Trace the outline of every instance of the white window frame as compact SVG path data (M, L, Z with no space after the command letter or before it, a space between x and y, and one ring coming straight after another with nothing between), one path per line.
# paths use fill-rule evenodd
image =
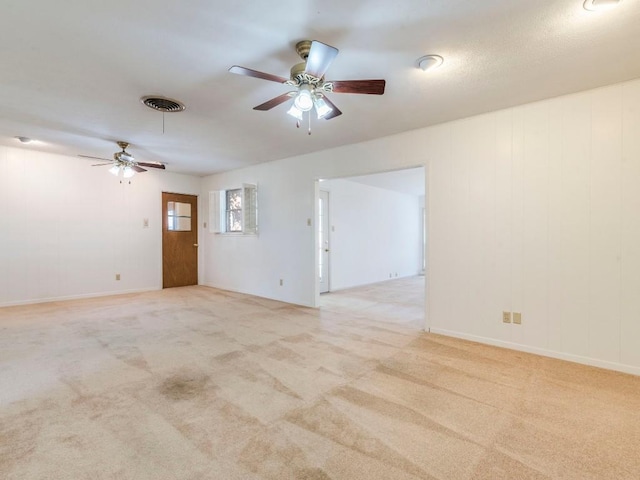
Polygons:
M257 185L253 184L242 184L242 187L230 188L225 190L209 191L209 213L210 221L209 230L211 233L227 235L258 235L258 224L257 201L258 198ZM227 231L226 218L227 207L226 202L226 192L230 190L237 190L241 189L242 218L241 216L242 227L241 231Z

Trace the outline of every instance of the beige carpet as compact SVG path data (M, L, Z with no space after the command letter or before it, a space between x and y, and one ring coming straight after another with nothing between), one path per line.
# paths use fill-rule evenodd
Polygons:
M420 278L372 286L323 297L324 309L313 310L203 287L191 287L124 296L0 309L0 478L14 480L47 479L249 479L640 479L640 378L418 332L421 297L410 290L422 287Z

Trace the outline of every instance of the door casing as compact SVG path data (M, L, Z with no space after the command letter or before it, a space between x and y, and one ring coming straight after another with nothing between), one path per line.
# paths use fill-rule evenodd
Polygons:
M319 278L319 293L326 293L330 291L330 223L329 217L330 213L329 196L329 191L319 190L319 205L318 238L319 259L321 260L321 265L318 266Z

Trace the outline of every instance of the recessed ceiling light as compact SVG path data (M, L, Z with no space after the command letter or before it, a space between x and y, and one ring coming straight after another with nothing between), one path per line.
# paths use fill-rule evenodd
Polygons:
M610 9L615 7L619 5L622 0L585 0L583 7L587 10L592 11L598 11Z
M443 63L443 57L436 55L427 55L422 57L417 60L417 66L424 71L432 70L440 67Z
M30 138L22 136L16 136L15 138L21 142L21 143L26 144L30 143L34 141Z

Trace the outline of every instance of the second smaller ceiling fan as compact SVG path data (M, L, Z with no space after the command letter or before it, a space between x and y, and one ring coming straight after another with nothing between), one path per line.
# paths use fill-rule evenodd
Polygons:
M165 164L158 162L144 162L136 161L134 157L125 150L130 145L126 142L122 141L118 141L117 144L123 150L113 154L113 160L111 160L104 158L85 155L77 155L80 157L101 160L108 163L93 164L95 166L112 165L108 172L118 176L121 172L124 178L130 178L136 173L140 173L148 171L144 167L150 168L165 169Z

